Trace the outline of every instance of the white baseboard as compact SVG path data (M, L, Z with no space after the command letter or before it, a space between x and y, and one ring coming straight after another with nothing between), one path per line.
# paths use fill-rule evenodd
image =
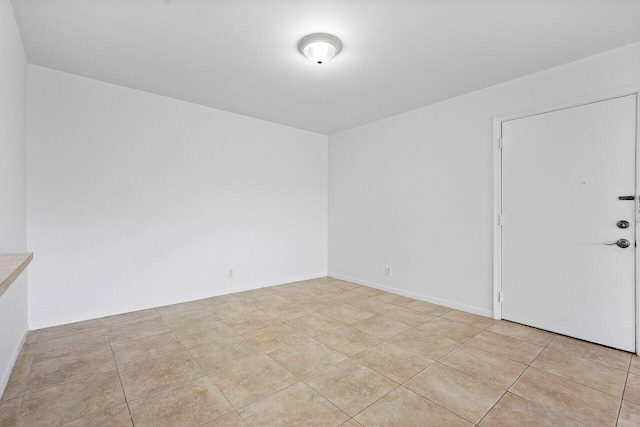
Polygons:
M168 305L192 301L239 292L256 289L280 285L295 282L319 278L327 276L326 272L320 273L256 283L242 286L218 288L214 290L172 298L155 300L133 306L121 307L114 309L87 312L83 313L49 319L30 321L30 329L32 330L82 321L147 309L160 307Z
M492 311L438 298L400 289L367 281L330 272L327 276L334 278L374 288L388 292L431 303L448 307L454 309L491 318L494 316Z
M11 374L14 366L21 351L27 336L29 330L25 330L19 344L15 350L10 361L9 365L8 365L0 378L0 396L2 396L8 383Z

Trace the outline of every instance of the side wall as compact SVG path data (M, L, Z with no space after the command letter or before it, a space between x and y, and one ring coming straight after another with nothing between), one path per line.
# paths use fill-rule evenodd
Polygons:
M640 43L631 45L559 67L329 136L329 275L378 287L488 316L492 315L492 254L493 204L492 118L574 99L640 83ZM392 267L392 277L385 277L384 266Z
M26 232L26 166L25 149L26 81L27 68L25 54L9 0L0 0L0 78L0 253L25 252L27 243ZM2 395L18 353L28 330L27 297L27 275L24 271L0 298L0 395Z
M30 308L32 329L258 287L323 276L327 273L327 136L317 134L31 65L28 69L28 244L37 257L30 271Z

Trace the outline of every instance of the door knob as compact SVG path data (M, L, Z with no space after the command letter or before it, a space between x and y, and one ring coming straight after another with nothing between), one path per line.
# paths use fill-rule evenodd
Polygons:
M620 239L613 243L605 243L605 245L616 245L621 248L627 248L631 245L630 244L629 240L625 239Z
M629 222L625 220L621 220L617 222L617 227L623 229L625 229L629 227Z

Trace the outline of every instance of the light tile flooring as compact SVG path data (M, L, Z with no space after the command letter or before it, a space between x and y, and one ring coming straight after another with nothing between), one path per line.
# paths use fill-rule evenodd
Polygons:
M508 322L501 322L334 279L322 278L39 330L30 332L0 404L0 426L307 426L519 426L640 425L640 359L630 354Z

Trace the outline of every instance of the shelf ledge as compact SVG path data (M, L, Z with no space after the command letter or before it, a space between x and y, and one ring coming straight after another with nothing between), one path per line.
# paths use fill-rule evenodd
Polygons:
M22 273L33 258L33 253L27 253L5 254L0 254L0 298L4 294L17 277Z

